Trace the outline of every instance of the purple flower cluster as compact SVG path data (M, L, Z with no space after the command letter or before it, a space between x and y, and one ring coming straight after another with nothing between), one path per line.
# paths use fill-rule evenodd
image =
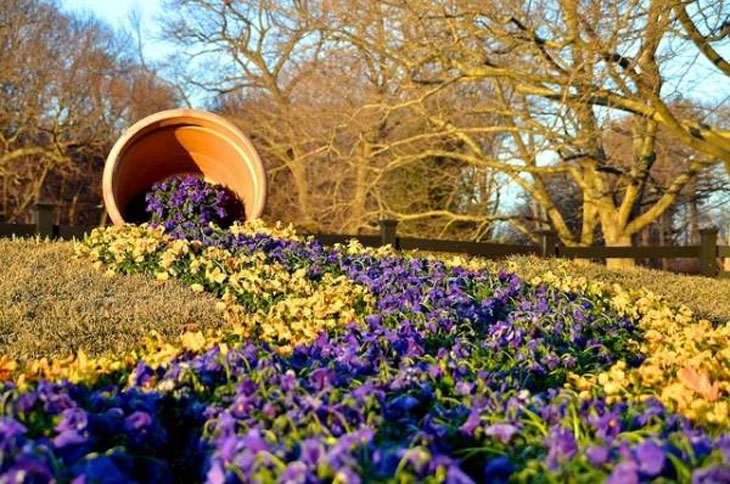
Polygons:
M0 417L0 482L16 483L71 482L75 484L138 482L172 482L172 457L182 458L177 445L195 434L185 435L186 427L176 427L178 419L185 418L192 424L202 424L202 407L197 408L180 398L171 406L164 397L154 393L142 393L136 390L120 391L115 385L94 389L67 383L41 383L31 391L21 392L7 383L2 390L5 416ZM199 443L196 435L190 443L194 446Z
M719 429L699 429L653 400L640 403L608 403L600 396L585 400L563 388L568 371L580 374L604 370L620 359L634 365L641 363L628 349L627 340L641 338L634 323L585 296L527 284L512 274L468 271L425 259L353 255L312 242L305 243L212 230L203 242L243 252L258 252L292 272L304 268L313 281L326 274L343 275L368 288L376 298L376 311L335 331L320 334L313 343L295 347L291 355L282 355L265 342L230 340L226 352L216 346L200 356L187 353L157 369L140 362L131 377L131 388L109 382L128 380L121 374L94 388L65 384L41 384L23 393L8 385L2 392L4 416L0 422L0 482L48 482L52 478L65 482L263 482L307 483L330 482L444 482L449 484L523 482L727 482L730 471L730 439Z
M195 238L211 234L212 230L208 227L211 222L221 227L228 227L233 221L243 219L243 206L241 201L231 192L223 187L209 183L194 175L178 175L154 184L145 196L146 210L150 217L150 223L157 225L163 225L167 233L177 238Z

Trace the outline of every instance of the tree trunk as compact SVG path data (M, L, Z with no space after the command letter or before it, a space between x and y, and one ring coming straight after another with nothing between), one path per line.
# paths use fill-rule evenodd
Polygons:
M631 235L617 235L613 234L609 235L607 234L605 238L607 248L608 247L628 247L632 246ZM631 258L611 258L606 260L606 266L610 269L615 269L630 268L635 266L635 260Z
M725 271L730 271L730 257L724 259L724 267L723 267ZM730 245L730 227L728 227L728 233L727 240L727 244Z
M362 139L359 151L360 156L354 160L355 164L355 176L353 196L350 207L350 213L345 225L345 229L346 233L359 233L359 229L362 225L364 221L366 213L368 164L370 161L371 153L368 143Z
M295 224L308 231L313 231L317 229L316 224L312 215L309 193L309 187L306 172L306 165L296 161L291 163L290 168L296 192L298 219Z
M666 237L666 216L663 215L659 218L658 229L658 236L659 246L667 246ZM661 258L661 270L669 270L670 259L665 258Z
M690 203L690 245L699 244L700 220L700 214L697 197L695 194L693 194Z

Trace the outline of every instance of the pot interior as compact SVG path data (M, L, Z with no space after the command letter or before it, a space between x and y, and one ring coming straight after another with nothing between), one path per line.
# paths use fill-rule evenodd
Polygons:
M113 176L113 193L117 206L125 221L138 223L146 219L144 196L153 184L175 175L192 174L224 186L243 202L245 215L245 207L252 206L255 200L255 176L243 150L225 130L193 124L174 124L163 126L153 126L130 139L118 157Z

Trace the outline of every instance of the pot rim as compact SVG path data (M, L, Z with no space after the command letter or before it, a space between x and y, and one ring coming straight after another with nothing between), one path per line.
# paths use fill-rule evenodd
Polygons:
M199 125L195 120L204 120L221 127L227 131L226 136L232 138L243 147L242 151L246 153L245 159L252 172L252 182L255 188L255 198L251 206L247 208L246 221L261 217L266 203L268 181L262 161L257 151L249 139L232 123L220 115L204 110L176 108L157 112L139 120L126 129L115 143L105 161L102 180L102 188L104 204L108 214L115 225L120 225L126 223L117 204L112 184L115 171L117 167L122 153L137 137L148 134L156 130L176 125Z

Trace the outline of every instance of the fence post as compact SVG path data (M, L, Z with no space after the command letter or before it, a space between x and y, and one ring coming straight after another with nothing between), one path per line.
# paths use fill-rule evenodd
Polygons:
M551 230L545 230L540 232L541 238L541 257L554 257L558 255L558 240L557 233Z
M718 253L717 246L718 229L715 227L708 227L700 230L700 273L705 276L710 277L714 277L718 276L717 258Z
M387 219L382 219L379 221L380 229L381 241L381 245L386 245L390 244L393 248L397 248L396 245L397 240L396 237L396 229L398 222L397 220Z
M102 202L95 207L100 211L99 220L98 226L103 227L107 226L106 225L107 219L107 214L105 206Z
M54 234L53 214L54 206L53 204L46 202L37 202L32 206L33 222L36 226L36 233L43 238L52 238Z

